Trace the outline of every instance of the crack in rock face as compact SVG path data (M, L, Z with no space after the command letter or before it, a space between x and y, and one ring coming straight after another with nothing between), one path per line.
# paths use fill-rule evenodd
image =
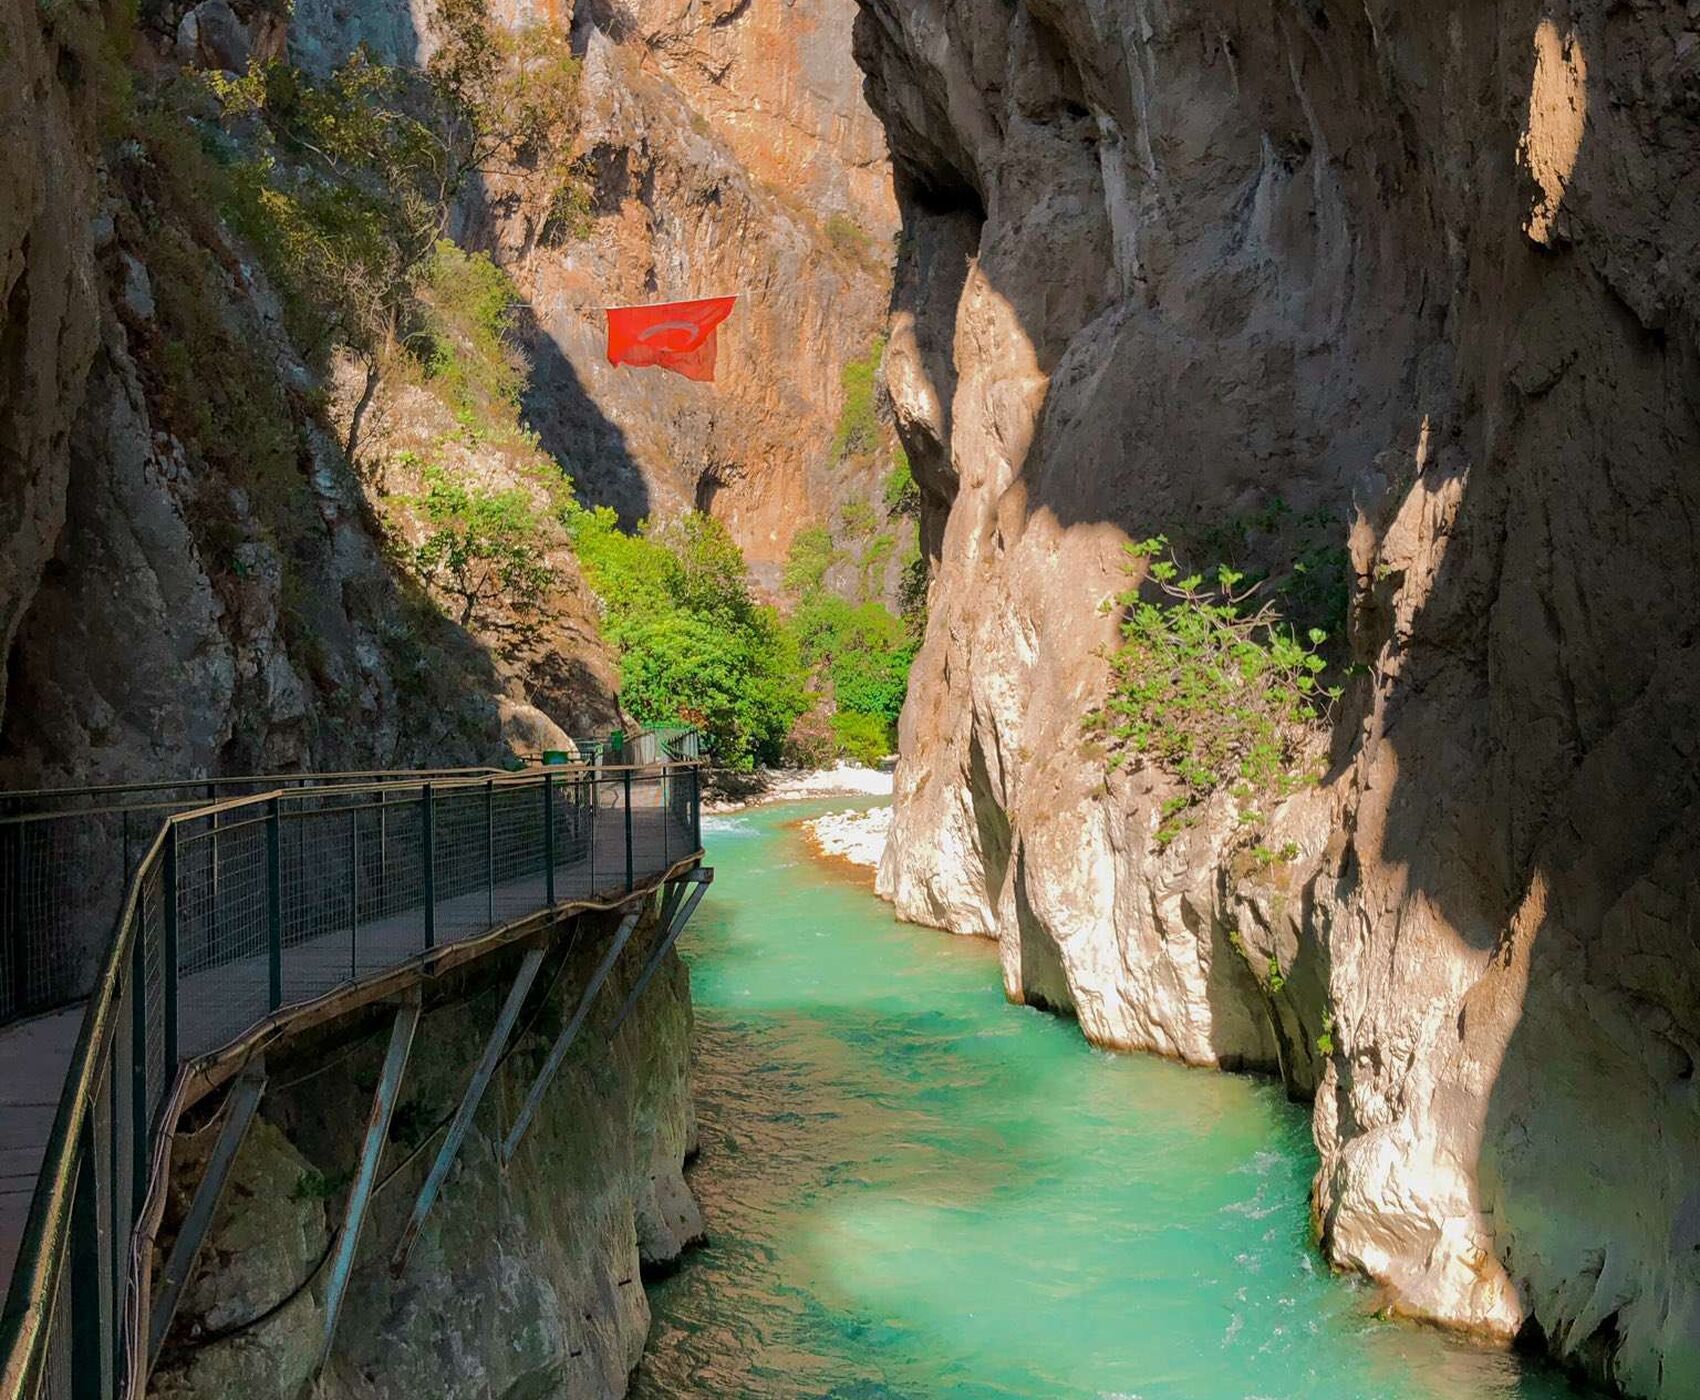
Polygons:
M894 819L878 882L902 917L999 940L1008 995L1070 1012L1093 1041L1217 1066L1272 1069L1315 1104L1317 1222L1329 1257L1378 1279L1396 1309L1503 1340L1522 1334L1633 1394L1681 1396L1700 1386L1700 1267L1689 1243L1700 1136L1692 1053L1700 1038L1696 767L1700 339L1697 335L1700 34L1690 6L1401 6L1187 0L1167 7L1082 0L865 0L855 50L891 143L904 220L887 379L924 501L923 537L938 566L903 727ZM1320 777L1241 821L1243 802L1220 790L1192 808L1173 839L1155 840L1179 784L1154 764L1110 765L1081 722L1107 696L1130 542L1166 534L1192 561L1278 574L1293 564L1298 520L1340 564L1344 693L1305 759Z

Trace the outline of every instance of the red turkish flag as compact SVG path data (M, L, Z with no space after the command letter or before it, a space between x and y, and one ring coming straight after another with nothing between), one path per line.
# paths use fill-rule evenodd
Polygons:
M711 382L715 379L717 328L733 311L737 297L718 298L634 307L610 308L606 311L608 327L607 359L611 365L658 366L698 381Z

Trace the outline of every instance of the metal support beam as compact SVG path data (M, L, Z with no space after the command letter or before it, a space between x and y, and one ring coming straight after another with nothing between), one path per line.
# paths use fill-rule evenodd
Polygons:
M643 992L682 933L713 880L713 868L698 867L674 883L679 892L688 884L694 886L680 907L675 900L674 911L671 921L664 919L654 947L608 1032L610 1042L636 1006Z
M326 1292L323 1340L314 1374L316 1378L330 1359L340 1312L351 1278L363 1226L414 1035L421 1013L421 998L417 986L406 993L393 1022L389 1046L375 1093L356 1176L351 1189L337 1241Z
M593 974L573 1016L554 1044L501 1149L501 1164L505 1169L511 1162L552 1080L581 1029L598 994L625 947L639 919L640 911L635 909L623 918L607 952Z
M402 1273L411 1250L469 1130L543 960L544 948L536 947L526 953L458 1109L418 1197L411 1216L392 1257L391 1268L396 1277Z
M670 881L664 888L659 905L658 922L664 928L669 926L689 883L688 878Z
M245 1070L232 1088L223 1125L161 1277L160 1288L149 1309L147 1372L153 1369L215 1213L232 1168L249 1129L268 1080L262 1059Z

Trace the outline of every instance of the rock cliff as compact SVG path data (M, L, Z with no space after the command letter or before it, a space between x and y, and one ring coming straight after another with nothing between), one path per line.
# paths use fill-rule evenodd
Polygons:
M199 183L195 135L180 113L161 114L135 96L149 70L177 60L153 29L136 34L77 0L44 13L7 7L7 53L37 71L6 96L16 107L1 188L0 265L5 270L4 385L5 564L0 575L0 635L7 647L0 767L8 782L122 781L171 774L481 762L617 722L616 671L570 557L556 559L558 586L529 655L502 653L442 616L396 559L375 492L349 467L322 408L325 387L286 331L278 295Z
M1233 0L863 0L855 48L892 146L904 223L887 378L925 502L924 535L939 564L903 724L894 831L879 880L904 917L999 940L1008 995L1075 1014L1092 1041L1214 1065L1275 1067L1316 1106L1316 1217L1328 1257L1382 1281L1395 1308L1504 1339L1519 1334L1637 1395L1688 1395L1700 1386L1696 916L1696 659L1700 244L1700 23L1684 4L1243 4ZM1254 845L1219 792L1172 841L1155 839L1177 785L1154 766L1111 767L1081 725L1107 693L1131 541L1164 533L1203 566L1226 537L1265 570L1295 548L1298 520L1345 575L1344 693L1310 755L1322 777L1266 811Z
M795 531L811 521L830 525L844 504L878 494L874 463L844 463L832 449L845 365L866 355L886 317L896 211L881 128L865 104L849 52L854 0L805 0L784 6L695 0L685 4L584 2L572 7L497 6L509 23L547 22L569 27L583 63L576 169L584 205L566 230L554 226L521 180L491 179L461 234L512 270L528 300L526 335L533 377L524 408L544 447L567 466L586 500L615 507L627 524L698 507L724 519L763 583L771 589ZM602 309L607 305L740 292L740 307L722 331L717 385L607 366ZM382 0L352 6L305 0L293 12L290 51L304 66L323 69L364 41L388 61L422 62L436 42L429 8Z
M432 997L417 1033L374 1199L329 1368L317 1393L327 1397L620 1396L641 1355L650 1320L641 1272L668 1266L701 1235L701 1220L681 1173L695 1139L687 1070L690 1030L688 975L673 957L610 1044L605 1031L640 963L647 936L640 929L508 1173L496 1166L495 1147L582 990L612 919L592 915L571 957L544 965L534 1003L400 1279L392 1279L389 1259L441 1137L431 1129L453 1112L508 984L498 969L483 969ZM379 1016L268 1066L270 1083L148 1393L164 1397L296 1397L317 1360L324 1329L324 1257L358 1153L388 1024ZM178 1137L172 1230L218 1129L215 1123Z

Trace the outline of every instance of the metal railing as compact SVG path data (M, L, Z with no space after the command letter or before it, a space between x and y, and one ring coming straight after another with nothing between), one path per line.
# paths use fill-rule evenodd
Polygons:
M0 1400L140 1394L147 1331L148 1219L157 1218L184 1070L290 1011L409 964L427 966L442 947L480 937L558 905L614 902L700 854L700 770L693 763L645 768L553 768L515 774L349 775L183 807L156 784L147 802L126 803L144 789L108 789L99 801L66 791L14 796L37 809L6 819L21 832L40 822L84 824L62 849L55 843L6 888L14 904L5 933L16 988L10 1008L62 1005L68 988L83 985L87 1001L0 1322ZM62 953L82 908L65 883L114 832L113 812L125 807L161 818L151 840L107 867L125 890L111 941L86 980ZM31 933L30 909L18 896L28 890L57 890L65 909L46 899Z
M464 768L405 771L220 777L17 791L0 794L0 1026L80 1002L90 994L103 949L129 880L162 820L173 814L270 791L356 785L401 784L495 775L502 769Z

